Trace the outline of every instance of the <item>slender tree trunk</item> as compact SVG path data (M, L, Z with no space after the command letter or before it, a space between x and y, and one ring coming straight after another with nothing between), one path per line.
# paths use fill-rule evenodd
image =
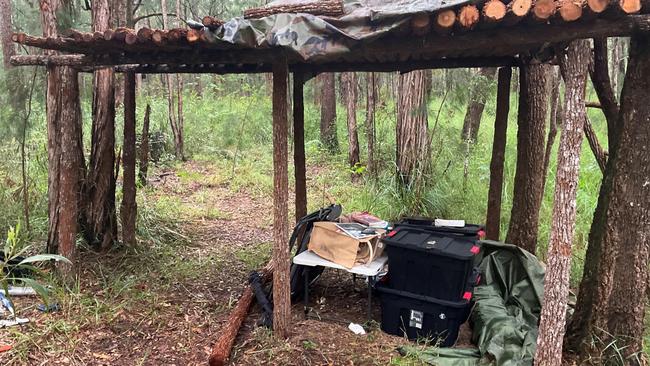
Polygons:
M477 138L481 120L489 90L490 90L489 85L494 79L496 69L484 67L479 69L474 81L470 94L469 101L464 121L461 137L463 141L468 140L475 142Z
M586 116L585 105L585 92L590 52L587 40L572 41L569 46L566 59L560 60L565 82L565 115L558 156L555 191L548 257L544 286L544 300L541 314L535 361L535 366L554 366L562 364L562 343L564 335L572 249L577 210L576 203L580 163L580 155L583 138L583 127Z
M601 146L597 136L589 119L587 115L584 122L584 129L585 135L599 167L603 173L605 172L607 159L607 154Z
M542 184L542 193L545 190L546 178L549 172L550 159L557 134L558 128L562 123L562 111L560 93L561 75L559 69L553 70L550 95L550 118L549 129L544 156L544 180Z
M486 225L486 237L491 240L499 240L500 234L501 201L503 186L503 175L505 155L505 151L507 139L507 129L510 104L510 90L512 71L510 67L499 68L498 77L497 106L495 122L493 146L490 168L490 183L488 197L488 203Z
M123 157L122 161L123 169L123 196L121 206L122 242L125 245L134 246L136 243L136 222L137 214L136 191L136 175L135 171L136 161L136 104L135 81L135 74L131 72L125 74L124 118L123 145Z
M294 141L294 159L295 181L295 217L296 221L307 215L307 198L306 175L305 147L304 138L304 86L303 75L300 73L294 73L293 78L293 95L294 101L293 105Z
M545 129L548 107L549 82L550 66L542 64L535 65L525 65L520 68L520 93L518 117L517 150L517 164L514 182L513 203L509 228L506 241L519 246L534 254L537 246L539 215L543 194L542 190L544 178L543 166L544 162L545 136Z
M377 77L375 73L367 73L367 89L366 112L366 119L365 124L368 148L368 161L367 168L371 175L375 177L377 176L377 169L375 159L375 115L377 96Z
M178 158L184 161L185 160L184 141L184 128L183 105L183 76L180 74L176 74L177 88L177 130L178 138L176 150L177 159ZM182 13L181 12L181 0L176 0L176 27L180 28L184 25L181 20Z
M424 71L413 71L399 76L398 114L396 134L397 142L396 156L398 176L404 187L416 182L428 168L429 162L429 147L426 84L426 70Z
M613 79L610 79L608 65L608 55L607 40L604 38L594 39L594 58L593 67L590 71L591 79L607 122L608 140L608 146L613 146L616 139L618 119L619 117L619 108L617 98L616 86L612 83Z
M344 86L345 99L347 110L348 148L348 163L350 167L353 167L360 162L360 158L357 125L357 118L356 114L357 110L357 79L355 73L350 72L342 74L342 78Z
M11 0L0 0L0 34L2 45L3 62L5 69L11 68L10 57L16 54L14 44L11 38L13 33L12 24L12 5Z
M115 202L116 181L115 172L115 76L111 67L95 71L93 82L93 112L91 146L91 151L88 172L85 182L84 191L86 205L85 214L84 234L88 243L99 249L105 250L111 247L113 243L117 238L117 222ZM110 12L108 0L93 1L93 31L103 32L110 27Z
M168 109L168 116L171 130L173 135L176 159L184 160L182 145L183 145L181 128L180 130L179 118L177 118L177 112L182 110L182 105L175 109L174 98L174 78L172 74L166 74L164 77L167 89ZM161 10L163 22L163 29L168 29L168 13L166 0L161 0Z
M613 284L606 315L608 332L617 342L616 346L626 359L626 365L640 365L644 327L645 305L645 293L647 286L650 255L650 238L646 230L650 223L650 166L647 162L650 158L650 81L650 37L646 34L639 33L634 35L630 44L630 59L621 97L620 136L610 203L608 208L606 230L604 239L607 246L615 248ZM609 355L615 356L615 350L608 348ZM610 342L600 345L602 350Z
M337 153L339 149L336 124L336 101L335 78L335 73L326 73L318 76L321 83L321 111L320 134L320 142L332 153Z
M143 125L142 129L140 149L140 155L139 178L140 182L143 186L147 184L147 179L149 160L149 140L150 120L151 108L149 104L147 104L143 121Z
M290 309L289 266L290 257L287 242L289 236L288 219L288 149L287 142L288 138L287 93L288 68L286 60L282 63L274 64L273 69L273 136L274 188L274 221L273 225L274 231L273 264L274 262L273 293L274 304L273 313L273 330L277 338L283 339L288 336L289 326L291 315Z

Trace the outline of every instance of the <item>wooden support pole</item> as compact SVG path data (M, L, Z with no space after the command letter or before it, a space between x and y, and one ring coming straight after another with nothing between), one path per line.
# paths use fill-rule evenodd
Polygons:
M273 65L273 149L274 181L274 194L273 198L274 206L273 237L274 241L273 250L274 275L273 282L273 297L274 301L273 318L273 327L275 336L280 339L287 338L291 316L290 311L289 251L288 240L289 236L288 217L288 145L287 91L288 67L285 56L279 61Z
M136 196L136 108L135 73L130 72L125 74L124 97L124 111L123 154L122 160L123 168L123 195L121 207L122 239L122 244L132 246L136 244L136 239L135 235L137 211Z
M295 181L295 217L296 221L307 215L307 200L306 177L306 165L304 135L304 75L300 72L294 73L293 80L293 110L294 132L294 159Z
M492 240L499 240L500 236L501 201L503 186L503 176L507 131L508 118L510 103L510 91L512 71L510 67L499 68L498 75L497 107L496 113L492 156L490 166L490 180L486 224L486 238Z

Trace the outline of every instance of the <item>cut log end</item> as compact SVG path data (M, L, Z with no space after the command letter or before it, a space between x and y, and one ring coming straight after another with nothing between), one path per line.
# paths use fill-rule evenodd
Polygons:
M103 38L107 41L109 41L113 39L115 31L111 29L108 29L103 32Z
M587 5L590 11L594 13L599 14L606 10L609 5L610 1L608 0L587 0Z
M627 14L632 14L637 13L641 10L642 6L642 4L641 0L619 0L619 6L622 11Z
M516 17L522 18L529 14L532 7L532 0L512 0L508 5L508 13L509 13Z
M534 2L533 11L533 15L536 20L541 21L546 21L554 15L556 11L556 5L553 0L538 0Z
M189 43L193 43L199 41L201 37L201 32L198 30L194 29L190 29L187 33L186 38Z
M165 37L165 35L164 31L159 30L155 30L152 35L151 38L153 42L157 44L161 44L163 41Z
M502 20L505 16L507 11L506 5L499 0L489 0L483 7L483 14L485 19L490 22L498 22Z
M470 29L474 27L478 23L480 16L478 8L474 5L466 5L460 9L458 17L459 24L466 29Z
M136 34L133 32L127 32L125 35L125 40L124 38L125 43L129 45L133 45L136 44L138 39Z
M435 25L440 29L447 30L451 29L456 21L456 13L452 10L443 10L437 14L436 19Z
M430 19L429 14L425 13L419 13L412 17L411 22L411 27L413 34L421 36L427 34L430 28Z
M13 33L11 38L13 42L22 44L23 43L25 42L26 38L26 34L24 33Z
M569 0L564 0L559 2L558 7L558 11L561 18L565 21L569 22L577 20L582 16L583 8L583 3L579 1Z

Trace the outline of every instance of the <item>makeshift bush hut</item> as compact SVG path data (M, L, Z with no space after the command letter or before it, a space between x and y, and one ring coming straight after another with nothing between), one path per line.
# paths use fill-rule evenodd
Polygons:
M210 16L203 18L203 23L188 21L189 28L163 30L144 28L139 30L120 28L91 33L69 30L61 34L46 32L45 38L18 33L12 39L22 45L51 50L41 55L17 55L10 59L15 66L36 65L47 66L51 75L61 72L61 78L47 77L52 84L64 80L74 87L61 90L67 97L60 106L66 113L48 113L48 120L59 118L60 133L69 140L76 134L76 119L79 102L76 73L111 67L115 72L126 73L124 148L124 199L131 201L123 203L123 227L135 230L135 155L126 151L135 151L135 91L134 74L177 73L273 73L274 229L273 263L274 333L283 338L287 333L290 315L288 235L288 120L287 116L288 74L294 74L294 155L296 190L296 213L306 213L303 83L321 73L355 71L382 72L408 72L421 69L473 67L500 67L499 106L508 106L509 68L554 62L564 55L568 43L578 39L624 36L650 31L650 15L641 14L641 0L602 1L524 0L454 0L442 2L437 0L391 1L386 0L346 1L295 1L275 2L262 9L247 11L246 16L223 22ZM502 187L505 126L508 107L497 109L497 125L491 170L490 206L487 226L492 237L498 225ZM74 224L58 227L59 248L74 248ZM77 193L62 184L56 192L59 202L74 202ZM57 222L70 223L76 215L74 204L68 204ZM64 148L53 151L64 161L75 162L75 149ZM60 173L62 182L74 182L78 172L66 165L67 169ZM629 102L647 103L648 91ZM245 315L247 303L237 307ZM640 53L638 57L647 57L647 53ZM250 293L245 298L250 303Z

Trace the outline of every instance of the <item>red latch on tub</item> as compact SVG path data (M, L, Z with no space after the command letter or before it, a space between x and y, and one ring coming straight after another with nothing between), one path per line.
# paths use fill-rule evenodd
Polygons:
M479 253L480 251L480 247L475 245L470 249L470 252L475 255Z
M469 301L470 301L472 297L472 293L468 291L463 294L463 299Z
M389 237L393 237L395 234L396 236L397 230L393 230L386 235Z

